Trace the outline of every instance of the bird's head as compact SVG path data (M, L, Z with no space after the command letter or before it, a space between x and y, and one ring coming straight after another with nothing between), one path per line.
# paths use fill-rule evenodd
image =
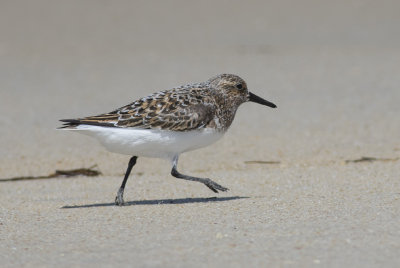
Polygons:
M253 102L274 108L278 107L273 103L268 101L252 93L248 90L246 82L243 79L236 75L230 74L222 74L209 79L208 81L212 87L218 90L221 90L226 97L234 100L237 105L248 101Z

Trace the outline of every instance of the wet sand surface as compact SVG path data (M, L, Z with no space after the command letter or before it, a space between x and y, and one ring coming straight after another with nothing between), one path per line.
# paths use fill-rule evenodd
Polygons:
M0 257L3 267L69 267L73 266L104 267L119 265L139 267L310 267L398 267L400 247L400 29L399 4L394 1L337 1L330 3L315 1L230 1L191 3L183 1L120 1L116 2L100 1L1 1L0 9L0 178L48 175L59 169L87 168L93 165L102 172L102 176L0 182ZM153 92L192 82L203 81L219 73L233 73L245 78L251 91L277 104L277 110L250 103L242 105L229 132L213 146L184 154L180 158L180 171L191 175L211 178L231 191L215 195L202 184L177 180L170 175L170 164L164 160L139 158L125 190L126 207L115 207L113 202L130 157L107 152L89 137L56 129L61 118L71 118L107 112Z

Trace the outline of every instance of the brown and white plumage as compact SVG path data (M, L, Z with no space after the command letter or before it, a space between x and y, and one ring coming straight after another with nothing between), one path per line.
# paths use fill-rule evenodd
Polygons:
M76 119L63 119L64 125L60 128L68 130L74 130L96 138L110 151L123 154L133 155L123 182L116 200L117 204L123 203L122 195L127 177L138 156L166 158L171 160L173 164L172 176L190 180L200 181L214 191L223 191L228 190L208 179L197 178L183 175L176 171L176 167L179 155L184 152L210 145L221 137L231 125L238 107L244 102L251 101L275 108L275 105L249 92L245 81L236 75L223 74L214 77L205 82L187 85L155 93L108 113Z

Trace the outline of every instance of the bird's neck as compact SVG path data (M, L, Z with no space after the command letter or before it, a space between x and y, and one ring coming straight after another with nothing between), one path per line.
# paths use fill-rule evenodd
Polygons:
M240 103L235 99L231 99L225 95L220 95L216 97L216 100L219 108L217 111L217 116L220 122L219 122L221 127L220 127L222 131L226 131L229 128L233 121L237 110L241 103L240 101Z

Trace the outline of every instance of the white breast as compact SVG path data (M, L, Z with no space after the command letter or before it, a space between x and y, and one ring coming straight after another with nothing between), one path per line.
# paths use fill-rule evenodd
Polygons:
M84 125L79 125L74 129L70 129L96 138L106 149L112 152L134 156L139 156L171 159L171 158L184 152L189 151L210 145L222 137L224 133L215 131L214 129L208 128L200 130L196 130L185 132L181 132L162 130L131 128L119 128Z

